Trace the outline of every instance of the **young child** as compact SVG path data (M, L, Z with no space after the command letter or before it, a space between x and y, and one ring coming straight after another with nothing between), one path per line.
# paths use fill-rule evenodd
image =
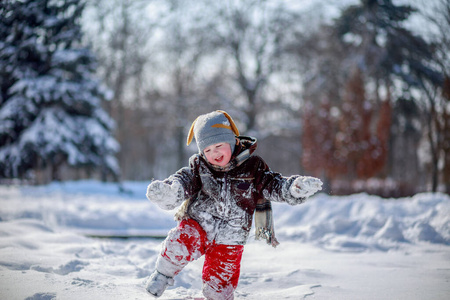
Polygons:
M170 210L182 204L175 217L179 223L177 227L171 230L162 245L162 249L156 263L156 269L150 277L147 284L147 291L155 297L161 296L168 285L174 285L173 278L190 262L205 254L205 259L202 273L203 293L207 299L234 299L234 292L238 284L243 246L246 242L252 225L253 214L255 213L256 239L263 238L274 247L279 244L274 235L270 201L285 202L291 205L303 203L306 198L321 190L322 182L317 178L305 176L284 177L278 173L272 172L262 158L253 154L257 145L256 138L241 136L231 117L225 111L215 111L208 114L201 115L192 123L187 142L188 146L194 136L200 153L191 156L188 167L184 167L164 181L154 180L147 188L147 198L163 209Z

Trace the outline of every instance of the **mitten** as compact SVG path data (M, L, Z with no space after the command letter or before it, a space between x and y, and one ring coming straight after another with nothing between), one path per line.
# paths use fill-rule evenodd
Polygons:
M180 200L180 196L183 192L183 189L180 183L175 181L170 184L162 181L156 180L148 185L146 196L149 200L154 203L158 205L160 208L168 210L174 209L179 204Z
M322 189L322 184L323 184L321 180L317 178L308 176L300 176L294 180L290 188L290 192L294 198L305 198L311 196L317 192L318 191Z

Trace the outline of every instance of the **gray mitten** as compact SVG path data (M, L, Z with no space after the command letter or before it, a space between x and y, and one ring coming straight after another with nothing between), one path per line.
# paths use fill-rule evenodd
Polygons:
M152 202L156 204L162 209L169 210L173 209L178 206L181 200L180 196L183 192L183 188L179 182L175 181L170 184L162 181L156 180L148 185L146 196Z
M297 178L296 178L292 184L290 188L290 192L293 197L298 198L305 198L311 196L317 192L318 191L322 189L322 184L323 184L321 180L317 178L308 176L301 176Z

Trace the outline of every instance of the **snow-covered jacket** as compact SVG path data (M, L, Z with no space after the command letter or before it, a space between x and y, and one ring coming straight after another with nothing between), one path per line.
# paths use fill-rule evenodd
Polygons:
M302 203L305 198L294 198L289 191L292 182L299 176L283 177L280 173L272 172L262 158L256 155L252 155L258 145L255 138L239 136L240 144L236 148L229 164L223 168L209 164L201 154L194 154L189 161L189 167L184 167L163 182L170 184L177 182L181 185L183 190L170 206L173 208L179 205L184 200L189 199L187 210L187 215L198 222L206 232L208 239L218 244L241 245L246 243L252 223L253 216L258 200L263 198L270 201L285 202L292 205Z

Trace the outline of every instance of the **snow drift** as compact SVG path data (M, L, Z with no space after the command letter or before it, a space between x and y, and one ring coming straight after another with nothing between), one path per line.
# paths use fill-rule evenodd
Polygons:
M356 251L370 249L387 250L398 247L402 243L411 243L426 242L450 245L450 196L438 193L425 193L416 195L410 198L388 199L362 194L347 196L330 196L320 193L301 205L293 206L282 203L273 203L276 234L280 240L296 240L302 242L309 242L330 249ZM97 183L93 181L78 181L80 182L56 183L41 187L0 187L0 217L2 221L27 218L38 219L51 228L64 228L84 234L95 235L115 235L164 236L176 223L173 219L173 211L164 211L148 201L145 196L147 182L125 182L121 189L116 185L109 183Z

